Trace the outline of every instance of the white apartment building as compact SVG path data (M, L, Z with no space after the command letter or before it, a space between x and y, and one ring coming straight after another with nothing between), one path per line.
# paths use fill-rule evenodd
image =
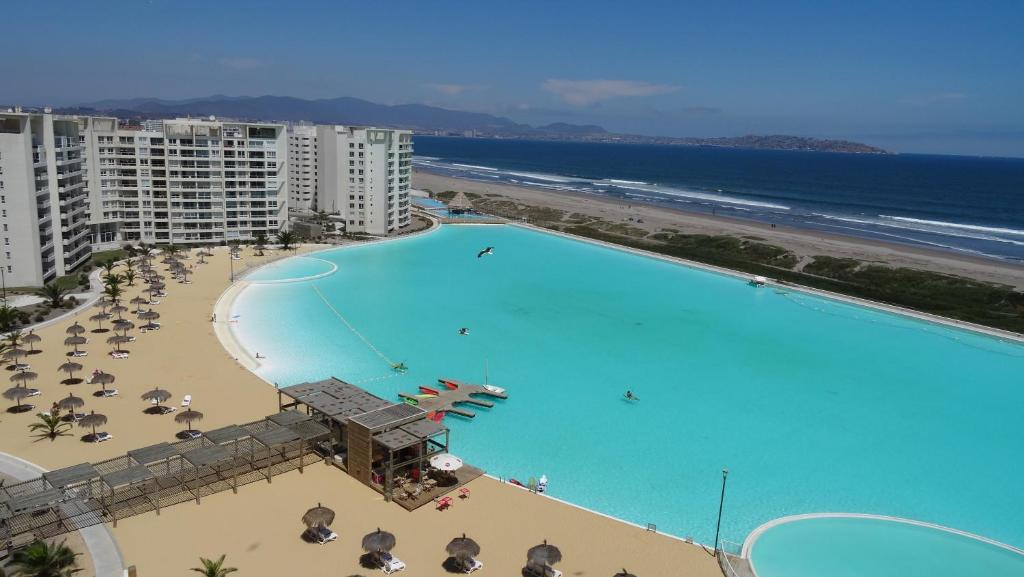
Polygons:
M230 240L255 238L262 233L271 239L286 223L288 194L286 132L284 125L193 119L174 119L148 125L156 130L142 130L119 127L115 118L82 117L77 119L88 165L87 174L90 198L90 220L96 245L145 242L163 244L213 243Z
M289 208L302 212L317 211L316 193L318 182L317 151L316 126L305 124L288 126L288 169L289 191Z
M24 113L16 111L0 112L0 258L0 266L6 286L39 286L69 272L87 260L91 254L90 231L88 224L88 198L82 174L82 151L77 120L48 113Z
M316 130L317 145L318 187L316 197L316 209L344 217L347 232L361 232L377 235L385 235L411 222L409 187L411 175L412 131L317 125Z

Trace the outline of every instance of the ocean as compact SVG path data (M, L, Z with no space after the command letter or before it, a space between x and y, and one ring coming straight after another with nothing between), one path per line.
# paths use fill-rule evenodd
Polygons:
M1024 159L903 154L897 155L867 155L794 151L773 151L693 147L506 140L416 136L414 164L416 169L461 178L593 194L693 211L824 231L1011 261L1024 262Z

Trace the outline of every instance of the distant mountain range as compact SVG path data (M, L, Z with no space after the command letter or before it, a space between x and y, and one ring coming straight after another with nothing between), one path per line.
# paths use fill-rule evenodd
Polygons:
M535 127L491 114L453 110L420 104L385 105L351 97L310 100L283 96L236 97L216 95L207 97L178 100L167 100L155 98L110 99L59 109L61 113L80 114L104 114L126 119L171 118L183 116L213 116L248 120L281 121L363 125L411 129L419 133L503 138L707 146L785 150L804 150L867 153L886 153L882 149L854 142L783 135L699 138L658 137L610 133L600 126L570 124L561 122Z

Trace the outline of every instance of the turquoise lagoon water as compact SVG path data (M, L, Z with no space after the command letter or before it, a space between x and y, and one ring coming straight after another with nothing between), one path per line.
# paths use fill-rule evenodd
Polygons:
M251 284L233 304L236 334L247 350L267 356L259 374L283 386L335 375L390 399L442 377L482 382L487 362L490 382L506 388L511 398L469 420L448 416L453 451L494 475L522 479L548 475L550 495L636 523L657 523L658 530L712 542L723 466L730 467L722 536L737 542L762 523L785 515L840 510L912 518L965 530L1018 546L1024 543L1020 414L1024 413L1024 346L808 295L753 288L738 279L514 227L445 226L437 232L391 242L333 250L257 271L251 279L296 278L322 274L325 260L337 265L335 273L312 281ZM387 361L404 361L409 373L394 375ZM494 245L495 255L477 259L477 251ZM626 388L636 392L640 402L623 401Z
M1018 577L1024 574L1024 555L968 536L908 523L870 518L831 517L802 519L777 525L768 529L756 539L750 551L750 557L758 577L905 577L915 575L933 577Z

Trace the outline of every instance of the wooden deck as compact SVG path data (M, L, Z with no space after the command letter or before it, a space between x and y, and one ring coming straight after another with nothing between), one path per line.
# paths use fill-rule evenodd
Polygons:
M400 397L413 402L417 406L427 412L446 412L469 418L475 417L475 413L456 405L473 405L486 408L490 408L494 406L493 402L478 397L482 396L500 399L508 399L506 394L489 390L481 385L464 383L450 379L439 379L439 384L431 387L439 393L435 396L425 396L421 394L399 393ZM447 381L458 385L456 389L449 389L440 381Z
M412 511L428 504L433 504L434 500L449 494L456 503L460 500L456 491L471 481L483 475L485 471L467 464L465 464L459 469L454 472L458 482L454 485L449 487L435 487L429 490L423 490L418 496L391 500L407 510ZM380 492L383 488L378 485L373 486Z

